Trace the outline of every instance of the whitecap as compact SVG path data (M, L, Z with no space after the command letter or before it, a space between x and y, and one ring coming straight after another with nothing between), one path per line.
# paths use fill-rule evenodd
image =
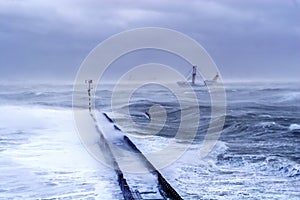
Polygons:
M257 126L265 128L275 126L278 124L275 122L261 122L256 125Z
M300 175L300 164L285 158L282 158L274 156L271 156L266 159L266 166L270 169L268 170L272 171L276 173L279 173L284 176L289 177L295 177Z
M300 125L298 124L292 124L289 126L289 130L293 131L294 130L300 130Z
M270 118L273 116L266 114L262 114L264 115L259 115L259 117Z
M281 100L281 102L293 101L298 100L300 99L300 92L289 92L291 93L287 93L281 97L283 98L279 99Z

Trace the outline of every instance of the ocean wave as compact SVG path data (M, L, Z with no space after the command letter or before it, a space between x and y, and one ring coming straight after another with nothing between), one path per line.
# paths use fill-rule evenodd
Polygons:
M258 129L261 128L265 130L278 130L276 131L280 130L285 131L287 128L287 126L283 124L278 123L274 121L264 121L256 123L254 127L257 129L258 127ZM284 124L284 121L283 122Z
M192 168L196 167L195 168L194 170L200 170L202 175L203 173L207 174L211 174L212 172L221 171L220 167L218 165L218 157L226 153L228 149L227 143L222 141L217 141L215 145L208 155L202 159L201 159L194 153L199 152L199 148L201 144L195 144L191 145L188 151L179 159L177 163L181 166L188 166Z
M300 100L300 92L288 92L290 93L286 93L278 99L278 102L291 102Z
M20 144L6 144L5 149L1 149L4 145L1 146L1 138L0 141L0 175L1 179L4 184L0 184L0 195L0 199L55 199L59 198L68 199L92 199L96 198L107 199L114 199L120 192L119 188L115 180L113 171L95 161L82 146L74 128L73 116L70 110L59 109L59 110L48 109L36 106L32 107L28 106L0 106L0 112L6 115L0 115L0 138L6 137L8 141L15 141L16 134L20 140ZM12 132L8 133L8 129L17 130L23 130L23 132ZM72 193L75 182L78 190Z
M273 121L268 121L270 122L260 122L257 124L256 125L256 126L264 128L268 128L276 126L280 126L280 125Z
M209 153L207 157L212 160L217 161L219 156L225 154L226 152L229 148L226 142L221 141L217 141L214 147L210 153Z
M259 115L259 117L266 118L271 118L272 116L268 114L261 114L263 115Z
M289 126L289 130L293 131L296 130L300 130L300 125L298 124L292 124Z
M251 170L253 172L260 174L264 176L268 176L291 177L300 177L300 164L290 159L278 156L251 155L243 155L243 156L231 154L226 154L226 151L225 154L220 154L218 157L217 167L218 166L221 168L225 166L230 166L230 168L235 170L242 171L247 171Z
M0 115L0 129L2 129L1 133L5 131L8 132L39 132L40 130L49 129L49 127L61 127L64 131L64 124L58 122L65 120L70 114L70 110L62 109L50 109L45 107L39 106L18 106L8 105L6 106L0 106L0 113L5 113L5 115ZM56 120L49 120L54 119Z
M275 156L271 156L266 158L266 162L265 163L267 168L276 173L280 173L281 175L289 177L293 177L300 176L300 164L297 163L286 158L279 157Z

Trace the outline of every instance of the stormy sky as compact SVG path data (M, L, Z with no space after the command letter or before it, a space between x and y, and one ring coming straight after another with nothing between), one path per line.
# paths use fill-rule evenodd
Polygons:
M193 38L205 48L216 63L222 75L225 80L269 80L273 81L288 80L300 80L300 0L250 0L246 1L230 0L215 1L211 0L191 0L187 1L179 0L106 0L0 0L0 80L4 81L25 80L73 80L81 63L90 51L99 43L114 34L134 28L147 27L162 27L177 30Z

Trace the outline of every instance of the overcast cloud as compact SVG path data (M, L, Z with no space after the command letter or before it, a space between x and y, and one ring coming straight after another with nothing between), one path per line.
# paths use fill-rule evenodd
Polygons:
M128 29L151 26L170 28L184 33L198 41L208 52L215 61L225 79L239 79L298 80L300 73L300 6L298 0L284 1L280 0L216 1L192 0L188 1L178 0L115 0L109 1L85 0L0 0L0 80L21 80L32 79L36 80L57 79L61 80L65 79L73 80L82 61L93 48L100 42L112 35Z

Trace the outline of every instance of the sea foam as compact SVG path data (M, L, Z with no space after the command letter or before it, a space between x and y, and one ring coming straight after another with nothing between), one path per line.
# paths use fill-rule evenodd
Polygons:
M300 125L298 124L292 124L289 126L289 130L293 131L294 130L300 130Z

